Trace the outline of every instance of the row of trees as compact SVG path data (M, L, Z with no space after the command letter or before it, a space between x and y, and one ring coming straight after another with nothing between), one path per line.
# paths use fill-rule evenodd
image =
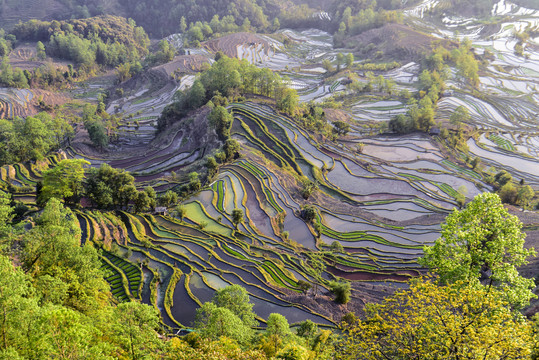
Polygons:
M169 207L175 205L178 201L178 194L170 190L158 197L152 186L148 186L141 190L137 190L134 181L134 177L128 172L123 169L116 169L107 164L103 164L98 168L88 168L90 162L80 159L66 159L61 161L56 165L43 173L43 179L38 189L38 204L45 204L52 198L58 199L71 206L78 204L82 197L86 196L97 208L106 210L127 208L129 204L133 204L135 212L147 211L158 205Z
M266 322L266 330L257 332L252 328L260 324L253 311L253 306L245 289L238 285L233 285L217 291L211 301L204 304L197 312L195 327L198 331L196 336L190 336L189 342L201 341L201 338L216 340L223 337L231 338L246 348L256 349L262 358L291 359L330 359L334 350L333 344L336 338L329 330L319 330L316 324L308 320L300 324L295 334L291 331L288 321L283 315L276 313L270 314Z
M200 42L204 41L213 37L217 37L229 33L234 33L242 31L249 32L261 27L257 24L264 23L264 28L268 28L268 24L267 19L255 21L254 25L248 17L243 18L242 23L238 25L233 15L228 15L224 16L220 19L219 15L214 15L210 21L197 21L193 23L190 23L188 28L184 17L181 18L180 23L180 31L186 35L185 44L196 47L200 46ZM270 29L274 31L279 29L280 24L278 18L275 18Z
M64 87L79 76L79 72L75 71L70 63L67 70L57 67L49 62L30 70L27 69L23 70L11 65L8 58L5 57L0 59L0 85L5 87L24 88L32 87L43 88L60 88Z

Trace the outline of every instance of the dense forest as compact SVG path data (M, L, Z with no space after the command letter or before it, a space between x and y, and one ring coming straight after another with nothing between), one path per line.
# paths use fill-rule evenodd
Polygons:
M116 66L123 63L138 60L148 53L149 39L142 27L137 27L134 22L121 18L108 15L79 20L61 21L54 21L50 22L35 20L19 24L13 29L12 34L22 41L46 41L46 51L52 56L71 60L78 64L90 65L94 63L110 66Z

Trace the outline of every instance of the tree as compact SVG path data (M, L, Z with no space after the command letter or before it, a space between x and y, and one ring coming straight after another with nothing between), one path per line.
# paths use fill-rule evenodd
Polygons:
M332 131L338 135L346 135L350 130L350 125L347 123L343 121L336 121L334 122L333 123L334 127L333 127Z
M346 64L347 68L349 68L353 65L354 61L354 55L352 53L348 53L350 54L347 54L346 59Z
M188 186L190 191L192 192L196 192L200 189L202 185L200 180L199 175L197 172L192 172L188 174L189 179L189 183Z
M530 201L535 195L535 193L533 189L528 185L524 185L519 188L517 195L516 203L524 207L528 206Z
M247 343L251 338L253 333L251 329L243 323L239 317L227 308L218 306L212 302L205 302L197 311L195 324L195 328L200 330L202 336L211 339L216 339L225 336L235 340L241 344Z
M134 200L137 195L136 189L134 185L134 177L124 169L116 169L107 164L103 164L98 168L90 168L87 172L86 192L89 199L99 208L104 209L125 206L130 200Z
M149 197L147 192L143 191L138 191L136 196L134 200L134 211L137 212L142 212L147 209L150 205L151 204L151 200Z
M275 18L274 19L272 25L272 29L273 31L277 31L280 27L280 23L277 17Z
M223 149L226 155L226 161L231 161L234 159L238 158L240 155L239 150L240 152L240 145L236 140L232 139L227 139L224 144Z
M490 193L478 194L462 211L454 210L446 219L442 226L441 237L435 242L434 246L424 248L425 255L419 263L435 271L440 277L440 283L445 284L452 283L459 280L466 281L476 285L498 288L505 294L506 300L517 307L527 304L534 295L531 290L535 286L533 279L526 279L519 275L517 268L527 263L526 258L535 254L534 249L523 249L525 234L521 232L522 225L516 216L510 215L502 204L498 195Z
M101 120L91 120L85 122L84 125L88 132L90 139L95 146L101 149L103 149L107 146L109 142L109 138L107 134L106 130Z
M187 25L186 20L184 16L182 16L180 20L180 32L183 33L186 31L187 27Z
M241 286L236 284L218 290L214 295L212 301L216 306L225 308L231 311L235 315L248 327L252 327L258 325L258 321L255 319L255 315L252 309L254 304L250 302L250 299L246 289Z
M463 122L465 123L469 121L470 120L470 116L469 111L466 107L461 105L456 108L454 112L450 115L450 122L455 125L457 125Z
M44 45L41 41L38 41L36 45L37 58L40 60L45 60L46 58L45 46Z
M494 185L496 185L499 189L508 183L512 182L512 175L505 170L502 170L496 174L494 178Z
M175 211L175 215L180 218L180 222L183 222L183 220L187 212L187 209L182 205L177 205L174 210Z
M24 325L29 314L26 312L31 308L35 306L35 300L28 297L32 294L31 278L24 273L21 268L15 268L7 256L0 255L0 349L4 350L19 343L25 337L23 323Z
M150 208L154 208L156 204L157 196L155 191L152 186L147 186L142 190L148 195L149 201L149 205L148 205Z
M310 283L304 280L298 280L297 283L297 287L304 293L305 293L312 287Z
M61 305L83 312L95 311L102 305L104 292L110 288L103 279L103 274L100 269L101 264L96 250L90 243L80 247L81 230L75 216L69 208L65 208L57 198L51 198L40 215L36 220L36 226L24 234L22 241L23 254L20 259L26 272L38 280L44 276L51 276L65 283L67 287L67 295Z
M169 207L177 203L178 201L178 194L172 190L168 190L164 195L159 198L159 202L161 206Z
M299 101L299 97L296 90L290 88L286 88L281 90L279 95L276 100L276 105L278 109L292 116L296 111Z
M300 323L300 326L296 329L296 333L297 335L306 339L309 340L314 338L318 332L318 325L310 320L309 319Z
M513 184L512 182L508 182L500 188L497 192L500 198L503 203L513 204L516 202L517 198L517 189Z
M91 165L88 161L81 159L64 159L55 166L49 169L43 173L43 187L42 187L39 200L41 204L45 204L50 198L54 197L62 200L68 204L75 204L79 201L84 189L83 186L83 182L85 178L84 171L84 166Z
M301 178L301 187L302 185L300 192L303 198L306 200L318 189L318 183L312 181L306 177Z
M318 281L322 280L322 275L325 270L326 270L326 266L321 255L317 253L312 256L310 260L310 266L314 274L316 281L314 282L315 286L314 293L315 291L315 296L317 295L318 287Z
M9 240L9 235L11 231L11 221L13 218L13 209L10 205L11 201L11 195L1 190L0 191L0 241L3 243L6 238Z
M342 53L338 53L336 56L337 66L337 71L340 71L341 67L341 65L344 61L344 55Z
M268 318L267 322L266 333L271 340L274 346L274 353L277 353L279 343L280 343L285 336L291 335L291 331L287 319L283 315L276 313L271 313Z
M233 118L232 114L226 110L227 109L221 106L216 106L211 112L208 116L210 123L216 130L217 134L222 141L227 140L230 136L230 128L232 124Z
M204 86L199 79L195 80L188 93L187 98L187 102L192 109L196 109L203 105L206 101L206 90Z
M329 285L331 291L334 293L335 297L335 302L339 303L340 304L345 304L349 302L350 301L351 291L351 284L348 282L342 282L332 281Z
M208 177L209 179L213 178L216 174L218 169L218 164L214 156L208 156L206 159L206 167L208 170Z
M302 210L301 217L307 222L311 222L316 218L317 214L316 208L314 206L310 205L305 205Z
M375 360L390 359L413 360L411 359L472 359L476 360L521 359L529 358L533 344L530 324L520 314L516 314L506 306L503 292L497 289L473 286L466 281L459 280L446 286L440 286L428 280L420 278L412 282L409 290L398 291L394 296L387 298L380 304L368 304L365 309L365 319L341 323L342 339L337 348L336 360L355 359Z
M340 253L344 252L344 248L342 244L338 241L337 240L333 241L330 248L331 248L331 251Z
M161 346L157 331L159 327L159 318L157 310L152 306L134 301L130 301L118 305L114 311L114 333L116 336L116 341L129 356L132 360L139 359L145 359L151 357Z
M232 210L232 221L237 231L238 227L239 224L244 222L244 215L243 210L235 208L235 209Z
M476 169L480 166L481 162L481 158L480 158L476 156L476 157L473 158L470 164L471 164L473 169L475 170Z
M333 65L332 65L330 60L329 59L325 59L322 61L322 65L324 69L328 72L332 72L334 70Z

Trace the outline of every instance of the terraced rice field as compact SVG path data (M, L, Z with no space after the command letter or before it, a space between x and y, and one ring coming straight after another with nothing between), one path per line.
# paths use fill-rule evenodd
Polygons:
M117 301L139 299L159 309L164 324L173 329L192 325L196 308L210 299L215 291L230 284L240 284L249 292L261 324L270 312L281 312L293 324L308 318L322 325L334 325L338 320L332 313L314 309L292 299L300 293L298 281L303 280L319 285L324 293L329 280L339 278L376 284L383 282L402 282L422 272L417 263L424 245L432 244L440 234L440 222L457 204L456 197L465 192L468 200L483 191L492 189L484 181L482 173L447 156L435 138L425 134L398 136L389 134L364 136L363 123L374 124L406 111L406 105L392 96L357 96L349 94L352 99L344 106L355 121L351 135L334 141L317 138L268 106L252 102L229 105L233 116L232 137L241 143L242 158L221 167L215 179L194 196L184 201L187 212L183 222L171 216L134 215L126 212L104 213L81 211L76 213L83 233L83 242L92 242L99 248L106 278ZM436 120L446 121L455 108L462 105L468 108L471 115L470 124L484 134L468 141L471 155L480 157L484 166L505 169L535 187L539 186L539 138L536 131L538 110L536 88L539 72L532 64L502 73L493 66L482 79L485 95L480 98L463 90L455 89L440 100ZM147 146L154 133L156 119L177 90L191 85L195 75L185 75L177 85L163 80L157 72L149 72L151 87L138 86L124 98L113 102L106 110L122 114L121 135L133 149L133 153L98 158L77 147L66 149L69 158L85 158L95 167L105 162L132 172L139 188L151 185L160 193L182 184L170 174L188 170L212 151L211 147L196 143L201 137L181 127L171 131L168 141L159 147ZM241 58L246 58L258 65L282 71L299 91L302 101L320 101L336 93L347 91L340 78L325 83L319 63L324 59L334 60L336 54L329 34L316 30L296 32L284 30L284 34L296 41L296 46L285 50L278 41L266 36L254 45L239 47L225 44ZM18 186L35 186L43 168L18 165L1 168L0 181ZM417 83L418 64L410 63L380 74L396 81L398 89L412 89ZM523 64L493 39L489 39L501 66ZM301 195L299 179L304 177L318 183L318 189L307 202ZM303 207L311 203L316 209L316 226L302 219ZM438 1L428 1L409 11L408 16L421 16ZM311 266L314 254L320 254L327 269L319 276ZM242 209L245 221L234 226L232 219L233 209ZM19 193L16 197L25 202L34 203L34 190ZM447 31L454 33L454 22L447 20ZM475 44L486 47L481 38L476 33ZM50 157L47 167L57 162L58 157ZM339 242L344 251L331 250ZM199 50L198 56L208 56L207 50ZM364 144L361 153L356 150L359 143Z
M487 187L477 173L450 162L444 162L437 146L428 136L416 135L405 137L380 136L362 140L366 148L361 155L354 151L355 141L317 142L290 119L276 113L265 105L248 102L229 105L234 117L232 136L242 143L243 158L220 168L217 178L197 195L184 202L187 212L183 222L168 216L135 216L127 213L109 214L105 220L88 211L78 216L86 241L92 241L103 249L103 260L113 292L119 301L136 298L152 303L160 310L164 323L173 328L191 325L195 308L209 299L214 291L228 284L240 284L247 288L255 304L255 310L261 320L276 309L295 322L309 318L321 324L330 325L337 321L330 313L321 314L289 300L289 294L298 292L298 280L324 285L336 276L363 281L403 281L421 271L415 261L422 253L422 245L433 243L439 233L439 223L454 206L458 187L465 186L470 197ZM164 174L181 167L182 161L190 156L177 151L184 135L180 130L169 145L140 157L112 160L111 165L133 171L138 185L160 184ZM306 176L320 184L314 201L321 226L320 234L301 218L302 199L294 176ZM310 266L312 253L328 250L335 241L344 247L343 253L323 252L328 268L319 279ZM111 217L121 226L124 236L109 236L103 222L112 222ZM235 229L231 215L234 208L243 210L246 220ZM97 166L103 160L87 158ZM112 253L110 242L115 243L116 251ZM69 156L82 156L70 150Z

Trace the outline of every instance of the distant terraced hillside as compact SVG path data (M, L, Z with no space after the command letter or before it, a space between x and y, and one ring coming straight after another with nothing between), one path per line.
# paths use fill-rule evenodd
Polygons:
M420 61L425 53L431 50L431 44L436 41L445 41L444 47L449 48L452 46L448 40L441 40L430 35L417 31L406 25L400 24L388 24L383 27L369 30L351 38L347 46L355 47L367 57L372 58L379 51L383 52L384 57L394 59L401 62L412 61Z

